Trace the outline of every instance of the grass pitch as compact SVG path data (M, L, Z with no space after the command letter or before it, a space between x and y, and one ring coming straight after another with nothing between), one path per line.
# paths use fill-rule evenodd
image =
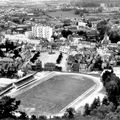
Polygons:
M57 113L73 101L87 90L95 84L91 79L78 75L58 75L40 84L25 92L21 94L16 97L19 100L21 100L21 105L20 109L24 110L26 112L31 115L33 114L37 115L46 114L55 114Z

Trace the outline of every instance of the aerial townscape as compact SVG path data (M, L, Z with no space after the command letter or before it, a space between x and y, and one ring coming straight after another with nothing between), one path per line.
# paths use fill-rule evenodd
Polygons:
M54 0L0 0L0 120L120 120L120 0Z

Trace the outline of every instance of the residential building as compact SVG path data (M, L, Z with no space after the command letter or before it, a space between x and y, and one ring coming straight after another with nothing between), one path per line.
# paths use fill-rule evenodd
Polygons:
M43 38L48 39L46 40L51 41L51 37L53 33L53 28L49 26L37 25L36 23L36 25L32 27L32 32L34 37Z
M25 34L26 38L30 39L34 37L33 36L32 31L26 31Z
M32 32L34 37L37 37L37 27L39 26L36 25L32 27Z
M43 26L37 26L37 30L36 31L37 33L36 34L38 38L44 38L45 37L44 32L45 34L45 27Z
M53 63L46 63L44 66L44 70L47 71L55 71L55 64Z

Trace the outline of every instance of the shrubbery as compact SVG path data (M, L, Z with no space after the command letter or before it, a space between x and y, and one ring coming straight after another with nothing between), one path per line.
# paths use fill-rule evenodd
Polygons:
M57 64L60 64L63 57L62 53L60 53L56 61Z

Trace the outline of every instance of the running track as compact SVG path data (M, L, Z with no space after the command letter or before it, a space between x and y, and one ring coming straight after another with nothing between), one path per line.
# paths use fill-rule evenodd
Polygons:
M82 108L86 103L90 103L89 104L93 101L96 96L100 91L103 87L102 83L100 82L100 78L91 76L92 75L88 75L76 73L69 73L53 72L46 72L44 73L43 71L43 75L39 74L37 74L34 76L35 80L35 81L27 85L24 85L26 86L19 88L21 89L14 90L7 94L8 95L12 97L14 97L34 87L35 86L36 86L41 83L53 77L54 76L63 74L64 75L69 75L67 74L73 75L71 74L76 75L78 75L90 78L91 79L95 82L95 85L90 88L84 93L81 95L76 99L64 108L57 114L55 115L60 116L62 116L64 113L66 109L71 107L75 109L77 111L79 111L81 107ZM54 114L53 116L55 116Z

